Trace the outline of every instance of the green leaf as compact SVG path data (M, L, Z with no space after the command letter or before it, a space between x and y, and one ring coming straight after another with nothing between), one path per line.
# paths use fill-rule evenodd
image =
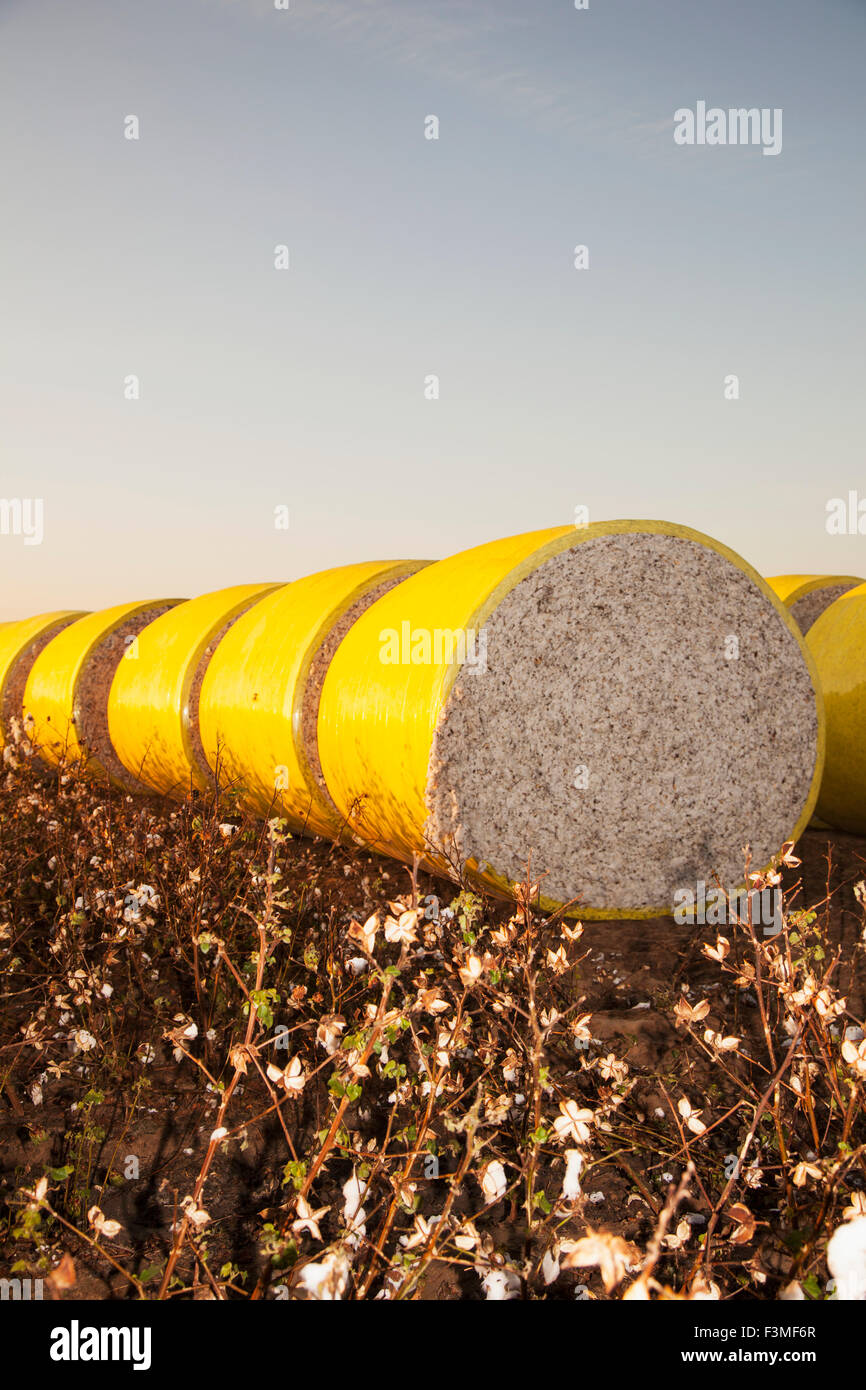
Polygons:
M801 1231L793 1230L794 1231L782 1234L781 1238L784 1245L796 1255L801 1249L807 1241L807 1234Z

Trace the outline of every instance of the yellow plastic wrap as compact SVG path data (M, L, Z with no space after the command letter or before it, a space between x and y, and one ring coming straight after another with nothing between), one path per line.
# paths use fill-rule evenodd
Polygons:
M24 710L11 706L8 696L18 663L52 632L82 615L80 611L68 610L59 610L8 623L0 626L0 709L2 713L0 720L0 748L4 746L6 721L13 717L21 721Z
M295 828L338 837L342 821L318 785L306 750L302 723L311 664L328 636L358 602L385 583L404 580L425 562L367 562L321 572L290 583L264 598L234 624L216 649L203 679L199 703L199 728L205 753L222 786L236 787L245 802L264 814L283 815Z
M858 586L864 581L859 577L839 575L805 575L800 574L768 577L766 581L777 595L789 608L806 596L818 589L845 585Z
M818 815L828 824L856 834L866 834L866 584L862 584L839 597L814 623L807 634L806 641L814 659L823 691L826 714L827 736L824 773L817 805Z
M77 734L82 715L79 698L81 682L90 662L106 639L124 633L124 625L128 623L133 642L147 613L183 601L176 598L126 603L89 614L66 627L48 642L34 662L26 684L24 699L24 713L29 735L40 755L46 762L56 765L63 760L78 761L86 758L90 770L97 776L107 770L91 750L84 747Z
M767 583L732 550L687 527L656 521L619 521L537 531L476 547L430 565L384 597L356 622L339 646L325 679L319 710L318 741L322 770L332 799L348 825L375 849L409 861L416 852L433 871L448 872L449 866L429 848L424 832L429 813L425 798L435 728L459 668L444 652L442 661L386 663L381 659L383 632L399 632L407 620L410 631L479 633L498 604L518 583L551 557L594 537L637 532L684 537L716 551L743 572L765 593L797 640L815 682L814 668L796 624ZM808 823L817 795L823 752L823 719L817 687L818 749L815 772L803 812L790 834L795 839ZM670 912L669 902L649 909L583 910L586 917L652 917ZM474 877L497 891L510 891L514 885L470 862L467 867Z
M455 726L438 724L461 666L451 647L479 636L504 598L542 564L592 539L639 533L678 537L715 551L763 593L798 643L815 688L817 727L813 774L795 805L803 810L789 837L799 836L814 807L824 755L824 718L817 670L787 605L829 582L826 576L781 576L771 586L729 549L694 530L663 522L621 521L578 528L561 526L491 542L438 562L372 562L329 570L287 584L238 586L196 599L126 604L79 618L52 635L34 661L20 702L38 752L49 762L86 757L89 770L170 795L209 785L213 774L246 805L263 814L283 814L294 828L338 838L347 830L363 843L408 862L417 853L434 872L453 872L441 845L427 843L436 823L427 795L448 798L450 785L430 758L437 740ZM0 692L14 688L18 702L24 669L19 659L51 622L61 626L69 614L52 614L0 628ZM444 641L419 659L383 657L383 643L412 644L416 634L442 634ZM609 907L609 900L581 906L588 917L652 916L670 911L669 901L652 907ZM514 890L501 865L470 863L466 870L496 892ZM841 717L840 747L855 744L862 714ZM856 802L866 771L850 776L849 794ZM852 692L830 676L832 690L850 704ZM816 634L841 603L841 599L815 625ZM856 673L856 657L848 655L846 671ZM853 694L861 700L863 685L853 681ZM125 660L121 655L126 637L133 638Z
M190 709L196 675L209 647L224 628L260 598L281 586L273 584L247 584L224 589L181 603L149 624L138 637L136 659L119 661L108 700L108 727L113 748L129 772L152 789L166 795L183 795L193 787L206 788L211 780L198 743L197 712Z

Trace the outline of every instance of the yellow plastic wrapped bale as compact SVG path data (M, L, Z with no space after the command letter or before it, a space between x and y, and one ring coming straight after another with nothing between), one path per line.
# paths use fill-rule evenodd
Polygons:
M823 691L826 713L827 738L825 767L817 805L818 814L826 824L860 835L866 834L866 583L842 595L817 619L808 632L807 643L815 662Z
M113 748L128 772L148 787L164 795L182 796L194 788L205 789L212 784L212 775L200 741L198 707L201 685L214 650L234 622L260 599L280 587L275 584L247 584L227 588L180 603L148 624L138 636L136 660L120 660L115 671L108 702L108 730Z
M161 599L119 605L87 615L68 625L48 642L36 658L26 682L23 702L25 728L42 760L57 766L61 761L86 762L88 772L95 777L107 775L126 788L138 787L112 749L108 731L107 702L112 679L120 660L136 660L138 636L147 624L183 600Z
M60 610L5 624L0 629L0 748L4 746L6 732L12 719L21 723L23 716L23 699L27 678L38 655L55 634L83 615L80 611Z
M789 610L803 633L807 633L820 615L841 595L864 582L864 578L836 575L783 575L768 578L767 582Z
M203 679L199 700L199 724L203 750L222 787L232 787L247 805L264 815L283 815L294 829L339 837L343 819L333 806L321 775L316 738L319 692L335 649L351 625L381 595L402 582L427 562L417 561L361 563L324 571L293 582L264 598L234 623L215 650Z
M671 912L677 891L718 878L731 888L743 882L743 844L752 844L753 868L761 867L807 824L815 801L823 756L823 709L813 667L794 620L763 579L733 552L700 533L664 522L619 521L582 528L562 527L492 542L431 565L376 602L342 639L323 683L317 741L326 785L341 816L375 849L408 860L419 851L430 868L456 876L461 869L493 889L511 892L527 873L542 880L542 901L551 908L565 904L586 917L648 917Z

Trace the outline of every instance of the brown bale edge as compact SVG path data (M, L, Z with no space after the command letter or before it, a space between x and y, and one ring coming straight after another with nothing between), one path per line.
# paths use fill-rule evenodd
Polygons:
M73 718L79 743L86 750L88 765L94 772L103 771L114 782L128 791L153 795L153 790L129 772L116 753L110 738L108 722L108 698L116 670L129 645L140 632L153 621L176 606L179 600L157 602L152 606L126 616L119 625L97 642L85 659L75 692Z
M804 635L831 604L857 585L857 581L815 589L798 600L790 607L790 613Z
M4 730L8 728L13 717L21 723L23 719L23 707L26 684L32 668L41 652L56 635L84 615L83 613L74 613L50 625L42 632L21 652L12 665L3 690L0 705L0 717Z

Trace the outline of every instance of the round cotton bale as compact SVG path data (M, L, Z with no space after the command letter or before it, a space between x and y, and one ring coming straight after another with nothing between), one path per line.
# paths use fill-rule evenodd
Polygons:
M248 584L226 588L179 604L151 622L139 633L136 660L120 660L115 671L108 700L108 730L112 747L128 772L143 784L166 796L182 796L194 789L206 790L214 780L200 741L198 711L201 684L214 650L236 620L259 600L281 586L273 584Z
M325 782L341 815L374 848L407 860L420 851L429 868L456 876L464 873L498 891L512 891L528 872L542 880L542 903L592 917L648 917L671 912L678 892L703 881L733 888L744 882L744 845L751 845L753 870L761 867L809 822L823 757L823 710L813 669L796 624L764 580L732 551L696 531L663 522L622 521L542 531L484 545L431 565L373 604L344 637L326 675L320 703L318 741Z
M807 645L814 659L823 691L826 713L826 758L817 807L818 814L826 824L860 835L866 834L866 587L866 582L842 595L814 622L807 635Z
M218 644L204 675L199 698L199 727L204 753L221 786L230 786L247 805L264 815L283 815L294 829L338 838L344 825L329 796L320 769L316 735L320 691L334 652L346 632L376 599L417 571L424 561L362 563L324 571L288 584L262 599L236 622Z
M802 633L807 633L820 615L843 594L865 582L863 578L835 575L783 575L769 578L767 582L780 599L784 602Z
M8 623L0 631L0 749L4 746L10 722L14 719L20 724L23 718L23 700L27 678L38 655L55 634L83 615L81 611L60 610Z
M147 625L183 599L163 599L123 604L89 614L68 625L45 645L33 664L26 682L23 703L26 729L41 759L52 766L65 762L84 762L90 776L107 776L128 789L140 789L113 750L108 732L107 705L111 684L119 661L137 659L137 637Z

